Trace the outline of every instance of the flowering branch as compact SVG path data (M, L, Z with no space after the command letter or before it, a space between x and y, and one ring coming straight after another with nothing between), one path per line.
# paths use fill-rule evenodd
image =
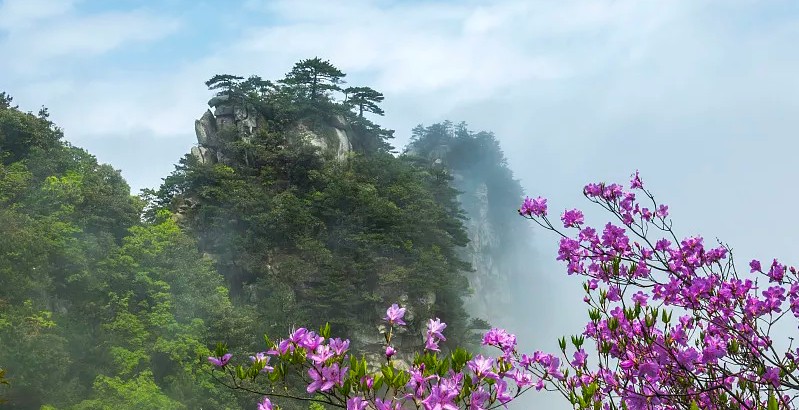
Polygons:
M668 206L655 202L654 195L645 190L637 171L627 192L618 184L589 184L584 189L585 198L611 213L620 224L607 223L600 235L595 228L585 226L583 213L576 209L565 211L561 217L563 228L575 233L570 235L553 225L547 217L546 198L526 199L518 212L561 237L557 259L567 264L567 273L586 277L584 302L588 304L590 321L582 335L571 338L576 351L570 367L577 374L560 385L571 390L574 408L587 408L590 404L608 408L719 409L791 408L799 397L796 359L799 350L777 351L770 336L771 327L779 320L788 316L782 307L787 301L794 318L799 318L799 283L795 267L786 267L775 260L765 272L757 259L750 263L752 279L737 274L730 247L721 243L716 248L706 248L700 236L678 240L668 216ZM588 368L582 346L585 338L591 339L598 355L597 366ZM636 202L636 193L644 193L647 205ZM765 276L770 284L764 291L758 284ZM671 321L673 312L683 313L675 323ZM559 345L566 355L565 337Z

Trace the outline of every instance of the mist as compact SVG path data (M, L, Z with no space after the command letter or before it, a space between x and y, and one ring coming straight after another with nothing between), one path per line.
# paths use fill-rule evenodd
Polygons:
M584 210L589 224L601 227L609 218L582 198L582 187L588 182L626 182L636 169L657 199L669 205L676 233L703 236L708 243L718 238L731 246L742 272L752 258L796 263L799 222L791 213L797 200L795 158L799 148L799 54L795 43L799 35L799 3L788 1L678 1L668 2L600 1L393 2L379 1L239 1L226 5L175 0L139 7L94 1L2 0L0 8L0 70L0 91L7 91L24 111L48 107L51 121L64 131L65 139L119 170L134 194L144 189L158 189L180 160L197 143L193 122L205 112L210 94L202 83L221 72L280 79L297 60L317 56L328 59L347 74L347 84L367 84L383 93L385 116L374 121L395 132L391 142L399 153L411 146L414 126L464 121L472 132L493 133L520 195L514 208L508 198L490 212L512 229L495 255L507 299L492 305L484 302L476 313L518 335L521 351L557 351L557 337L582 333L587 321L580 278L567 275L564 265L555 261L558 238L515 214L523 195L547 197L553 214L576 207ZM509 407L566 409L571 406L557 393L531 391ZM797 329L785 328L777 336L795 335Z

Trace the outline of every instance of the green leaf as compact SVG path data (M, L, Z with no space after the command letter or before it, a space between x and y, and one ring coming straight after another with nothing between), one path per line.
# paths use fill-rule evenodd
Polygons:
M770 392L768 401L767 406L767 410L779 410L778 407L778 403L776 395L772 392Z
M320 335L325 338L330 338L331 330L330 323L326 321L325 325L320 328Z
M215 351L214 350L215 357L221 357L228 353L228 348L226 344L224 343L219 342L216 346Z
M373 387L374 385L374 391L380 391L380 388L383 386L384 382L384 378L379 374L378 374L374 376L374 382Z
M402 371L398 371L395 375L394 377L393 384L395 386L403 386L407 384L410 379L410 374L406 372Z
M393 379L394 372L393 368L387 365L384 365L381 369L381 371L386 381L390 383Z
M346 396L350 391L352 386L352 383L350 379L346 379L348 380L345 380L341 388L340 389L341 394Z
M436 372L439 376L443 376L449 371L450 367L450 362L449 357L445 357L444 359L438 362L436 368Z

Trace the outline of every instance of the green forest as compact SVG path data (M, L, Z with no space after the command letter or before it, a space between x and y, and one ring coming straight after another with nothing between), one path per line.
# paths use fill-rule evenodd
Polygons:
M328 61L316 57L296 63L283 79L271 80L220 73L208 80L211 133L178 162L161 186L133 194L120 172L81 148L71 145L44 107L35 114L15 106L11 96L0 92L0 342L0 409L252 409L256 396L226 388L213 379L206 359L219 341L240 355L264 349L264 334L280 337L296 326L318 327L329 322L335 335L350 337L357 352L374 345L375 327L389 304L400 302L414 313L408 320L408 332L398 337L398 347L421 346L424 319L437 316L448 324L445 348L474 345L477 333L489 326L484 317L470 317L467 300L475 290L468 280L476 274L468 255L470 204L461 200L479 181L490 187L488 223L505 234L498 243L509 245L522 235L510 227L521 193L494 135L447 122L414 128L410 145L399 152L390 144L395 132L378 125L384 95L368 86L346 86L346 75ZM309 408L305 404L279 403L286 408Z

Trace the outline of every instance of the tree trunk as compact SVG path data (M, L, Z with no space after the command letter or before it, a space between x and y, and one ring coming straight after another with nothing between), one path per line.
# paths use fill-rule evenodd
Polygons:
M318 79L318 75L315 73L313 76L312 86L311 93L311 101L315 103L316 101L316 94Z

